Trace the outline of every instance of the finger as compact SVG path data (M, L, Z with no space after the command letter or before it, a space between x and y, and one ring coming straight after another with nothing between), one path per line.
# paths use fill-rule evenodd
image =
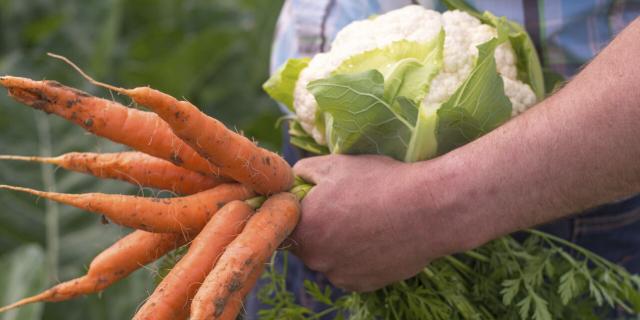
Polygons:
M316 206L313 204L317 203L316 196L320 186L317 186L310 189L301 203L301 215L298 223L288 238L289 242L295 244L289 250L297 255L305 245L305 239L307 238L310 226L315 229L322 227L312 218L316 211Z
M335 155L328 155L324 156L319 156L307 158L301 160L296 163L293 168L295 174L305 180L314 184L318 184L325 180L332 167L335 162Z
M286 245L286 250L287 250L295 255L299 257L304 253L304 242L301 238L301 234L298 232L293 232L282 245Z

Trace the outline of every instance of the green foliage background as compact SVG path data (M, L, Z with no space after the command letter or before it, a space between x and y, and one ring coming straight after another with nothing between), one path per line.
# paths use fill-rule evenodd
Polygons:
M40 79L53 79L103 97L111 97L108 91L92 87L66 65L45 56L48 50L69 57L97 79L124 87L149 85L178 97L184 97L234 128L260 141L262 145L275 150L280 146L280 131L273 126L280 114L276 106L262 91L260 85L268 77L268 60L272 35L281 1L247 0L168 0L164 1L84 0L65 1L61 0L0 0L0 73ZM4 305L55 283L81 275L96 254L130 230L112 225L103 225L97 216L64 206L53 205L33 197L2 191L0 195L0 304ZM60 154L73 151L117 151L123 148L93 136L55 116L48 116L13 102L3 89L0 98L0 154L35 155ZM153 288L154 269L152 265L98 295L75 299L69 302L40 304L0 315L0 320L29 319L128 319ZM36 164L0 162L0 183L67 192L103 192L153 195L153 191L142 190L117 182L100 182L90 177ZM128 104L128 100L115 96L113 98Z

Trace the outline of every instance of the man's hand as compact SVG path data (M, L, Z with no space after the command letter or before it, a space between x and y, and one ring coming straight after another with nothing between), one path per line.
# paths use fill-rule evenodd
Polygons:
M436 181L444 177L435 174L429 175L431 181L426 181L414 170L419 170L415 165L402 163L382 156L354 156L333 155L310 158L300 161L294 168L296 174L316 185L302 202L302 219L291 237L294 243L292 250L312 269L324 273L333 284L342 288L357 291L371 291L393 282L409 278L424 268L431 259L464 249L466 239L452 229L453 213L441 214L438 199L443 181Z

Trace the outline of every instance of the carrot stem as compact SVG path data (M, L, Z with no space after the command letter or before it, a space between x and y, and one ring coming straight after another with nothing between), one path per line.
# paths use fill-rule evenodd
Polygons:
M306 195L310 192L314 185L307 182L296 176L294 182L293 187L288 191L295 195L298 201L302 201ZM255 210L261 207L263 203L267 200L267 196L259 196L251 198L244 201Z

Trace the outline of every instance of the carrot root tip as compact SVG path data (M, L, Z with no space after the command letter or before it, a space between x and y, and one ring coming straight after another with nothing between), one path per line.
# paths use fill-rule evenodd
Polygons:
M32 303L45 301L46 299L50 297L50 295L49 291L46 291L39 294L26 298L25 298L14 303L0 308L0 313L1 313Z
M61 55L55 54L48 51L47 55L53 58L58 59L64 62L70 66L80 74L81 76L94 85L126 95L129 90L98 81L94 79L83 71L83 70L69 59Z
M46 157L30 156L7 155L6 155L0 155L0 160L5 160L20 161L31 162L50 163L54 163L51 158Z

